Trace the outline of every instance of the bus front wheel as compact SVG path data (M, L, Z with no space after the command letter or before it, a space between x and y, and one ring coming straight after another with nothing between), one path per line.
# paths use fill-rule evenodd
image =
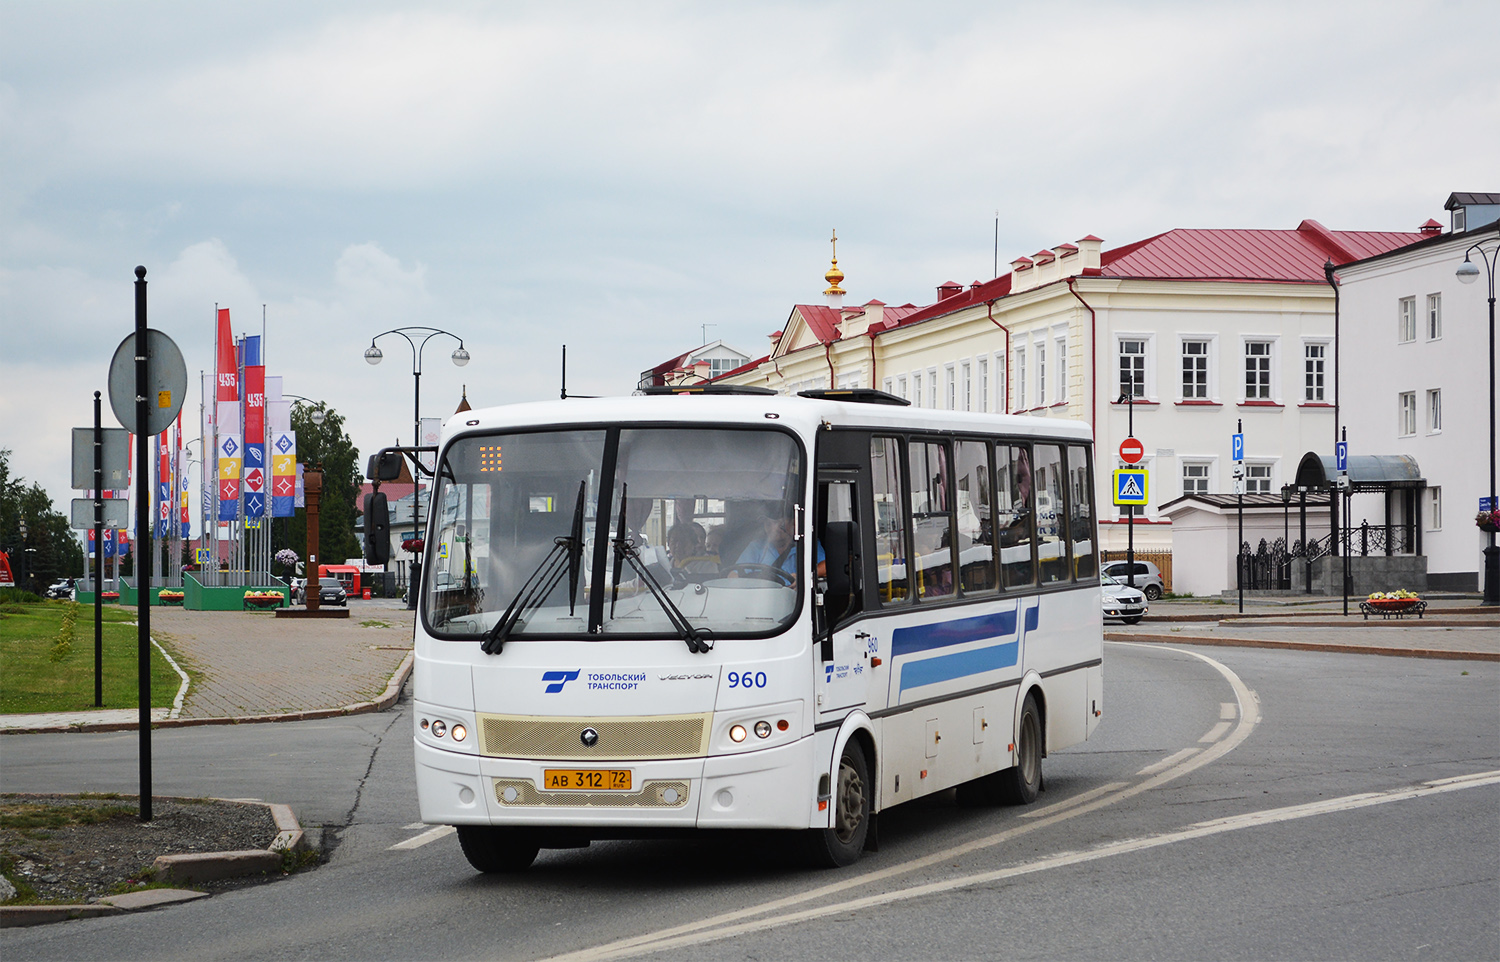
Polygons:
M843 748L837 771L833 799L835 808L832 827L812 830L809 834L811 860L820 867L845 867L857 861L862 853L870 827L872 791L867 760L859 744L852 739Z
M523 871L530 866L538 854L540 846L534 842L528 842L519 829L484 826L457 826L457 833L463 853L473 868L484 873L507 873Z

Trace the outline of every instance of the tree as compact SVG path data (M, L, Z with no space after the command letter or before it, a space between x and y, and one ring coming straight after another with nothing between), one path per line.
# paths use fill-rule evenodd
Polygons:
M12 451L0 448L0 549L8 551L19 586L35 590L60 577L84 575L84 549L70 527L70 518L54 509L51 498L38 483L27 486L23 478L11 476L9 462ZM20 530L23 519L28 529L23 540ZM23 569L27 577L27 585L19 585Z
M361 553L355 527L361 482L358 450L344 431L344 419L322 401L314 405L299 401L292 407L291 420L297 441L297 460L304 465L304 470L322 468L324 478L319 517L319 563L340 563ZM293 518L277 519L273 526L272 553L289 546L306 561L306 508L298 508ZM313 411L322 412L322 424L314 424Z

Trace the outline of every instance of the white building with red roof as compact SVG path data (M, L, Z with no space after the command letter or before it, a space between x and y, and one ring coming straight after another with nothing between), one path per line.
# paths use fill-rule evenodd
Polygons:
M1323 266L1361 260L1420 241L1441 227L1411 231L1335 231L1307 219L1292 230L1176 229L1107 251L1093 234L1011 261L1012 272L988 282L942 284L933 305L892 308L878 301L845 309L836 257L824 305L797 305L766 357L721 378L790 393L814 387L875 387L928 407L1081 419L1095 428L1097 503L1111 505L1110 476L1131 423L1146 452L1141 465L1151 472L1151 506L1136 518L1136 548L1170 548L1170 523L1157 515L1157 506L1189 493L1225 493L1232 490L1231 435L1243 424L1247 492L1276 492L1292 479L1304 452L1332 450L1334 299ZM1101 539L1106 550L1126 547L1124 516L1101 511Z

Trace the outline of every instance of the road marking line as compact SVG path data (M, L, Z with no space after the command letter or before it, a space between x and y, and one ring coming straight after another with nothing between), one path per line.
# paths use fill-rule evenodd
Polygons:
M438 826L410 839L389 846L387 850L412 850L454 833L456 829L452 826Z
M1131 783L1125 782L1116 782L1103 785L1088 791L1053 804L1035 810L1022 813L1019 817L1024 818L1035 818L1051 815L1090 801L1102 795L1127 787Z
M1106 642L1140 648L1152 648L1192 657L1207 663L1228 680L1240 708L1240 722L1230 737L1201 752L1192 749L1183 761L1157 772L1147 779L1112 795L1105 795L1048 817L1022 823L1018 821L1015 827L912 860L777 899L651 933L628 937L614 942L555 957L553 962L589 962L635 954L636 946L651 945L653 951L659 941L786 909L916 871L1013 840L1020 836L1096 810L1153 789L1222 757L1247 739L1260 719L1258 698L1231 669L1205 654L1164 645L1129 642Z
M1237 711L1236 706L1232 703L1221 703L1221 713L1220 718L1223 720L1233 720L1236 716Z
M1200 743L1209 743L1217 741L1230 727L1231 723L1227 721L1221 721L1217 723L1199 739Z
M1155 763L1140 770L1137 774L1141 776L1153 775L1198 752L1200 749L1192 747L1187 747Z
M721 928L622 946L612 951L590 950L553 957L553 961L590 959L596 962L652 952L656 953L783 927L833 915L844 915L878 907L1126 854L1131 854L1228 832L1413 799L1465 789L1500 784L1500 771L1491 771L1382 792L1366 793L1201 822L1180 830L1107 844L1091 850L1068 852L998 870L975 873L821 907L806 909Z
M425 829L429 827L427 823L418 821L420 822L414 822L403 826L403 830L412 831L414 830Z

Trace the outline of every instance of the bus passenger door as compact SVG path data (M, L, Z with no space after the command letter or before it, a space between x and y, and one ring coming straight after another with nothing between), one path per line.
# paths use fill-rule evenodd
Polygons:
M854 707L871 707L872 694L878 690L874 682L880 662L878 641L867 629L871 622L858 617L863 608L861 541L856 514L857 497L855 477L820 473L816 511L814 558L822 554L824 569L817 582L814 653L818 663L817 709L820 716L829 713L842 714Z

